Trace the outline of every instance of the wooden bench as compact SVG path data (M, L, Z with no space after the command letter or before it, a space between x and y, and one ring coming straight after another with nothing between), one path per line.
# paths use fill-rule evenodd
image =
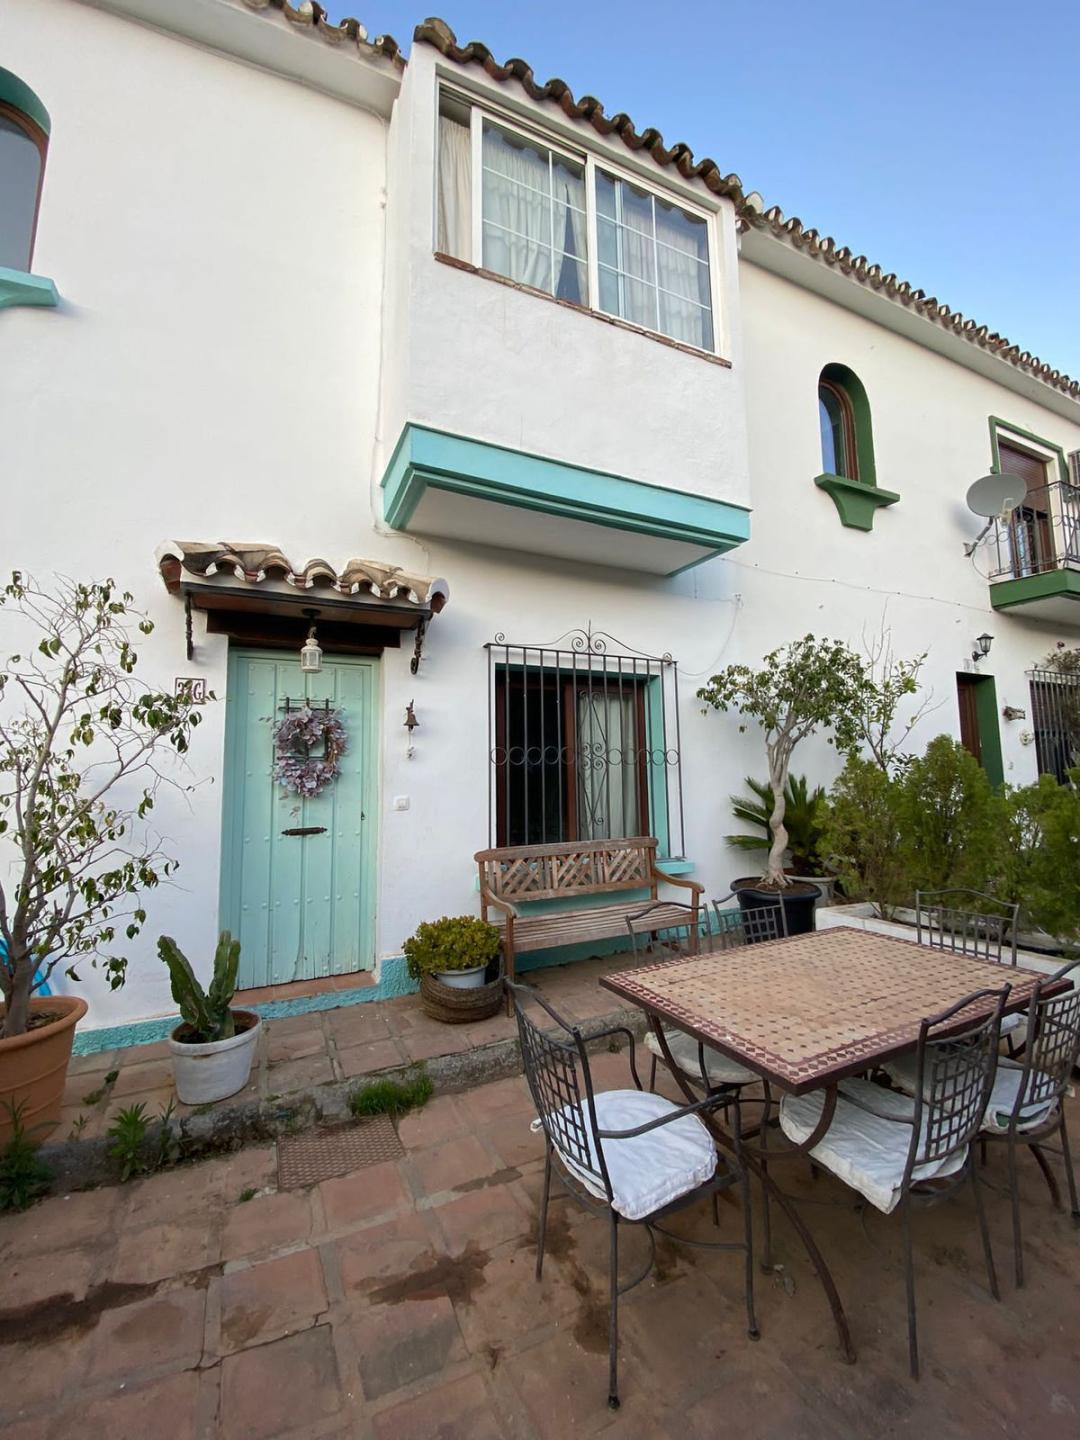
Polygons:
M629 943L626 918L658 900L658 886L663 883L688 889L696 924L703 887L699 882L666 874L656 866L657 840L649 837L486 849L477 853L482 916L501 928L506 977L514 979L516 954L594 940L621 938ZM532 913L520 911L520 902L547 901L573 902L588 896L631 891L649 893L609 904L573 904ZM686 923L685 906L671 905L670 924ZM664 927L664 911L657 911L657 927Z

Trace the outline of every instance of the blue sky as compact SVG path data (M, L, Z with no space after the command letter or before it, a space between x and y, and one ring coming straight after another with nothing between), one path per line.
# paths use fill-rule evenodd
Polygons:
M633 0L601 5L559 0L510 4L487 0L446 0L441 13L462 42L479 38L501 59L523 56L541 81L559 75L575 93L597 95L609 114L625 109L640 128L655 125L669 144L682 139L785 210L1072 375L1080 378L1080 111L1076 83L1080 12L1075 0L921 0L828 7L790 0L677 0L662 7ZM355 14L372 33L390 33L408 51L413 29L426 12L393 0L330 0L331 18Z

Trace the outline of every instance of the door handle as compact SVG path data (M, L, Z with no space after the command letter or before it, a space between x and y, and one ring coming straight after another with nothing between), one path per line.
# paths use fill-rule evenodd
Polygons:
M328 828L324 826L310 826L304 827L287 828L281 831L282 836L305 836L325 833Z

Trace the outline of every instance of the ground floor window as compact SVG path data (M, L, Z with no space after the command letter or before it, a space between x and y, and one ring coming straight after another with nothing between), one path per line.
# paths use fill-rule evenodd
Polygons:
M490 832L493 844L510 846L655 835L663 855L683 854L683 839L676 666L672 659L619 650L609 636L591 631L571 632L550 646L512 645L499 636L489 647L491 724Z
M1080 764L1080 674L1066 674L1050 669L1035 669L1030 676L1032 722L1039 774L1051 774L1061 783L1066 782L1068 770Z

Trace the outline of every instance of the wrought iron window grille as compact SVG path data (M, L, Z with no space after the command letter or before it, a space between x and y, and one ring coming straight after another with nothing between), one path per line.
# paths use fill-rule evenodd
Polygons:
M1030 686L1032 726L1035 740L1038 773L1054 775L1060 784L1067 782L1069 769L1080 765L1080 673L1066 673L1050 668L1035 668L1028 672Z
M670 654L648 655L589 625L542 644L515 644L499 632L488 644L489 782L489 844L523 845L656 835L662 857L675 858L685 853L678 699L678 665Z

